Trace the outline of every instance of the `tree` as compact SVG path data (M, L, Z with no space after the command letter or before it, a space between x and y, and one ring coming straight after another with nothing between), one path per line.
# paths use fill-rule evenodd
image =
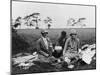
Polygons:
M69 18L67 21L67 25L72 26L74 26L75 22L75 19L73 18Z
M29 23L30 16L28 15L23 18L25 22L24 24L27 26L30 26Z
M34 13L29 16L33 17L33 20L32 21L36 23L36 29L40 29L39 28L38 22L42 20L39 18L40 14L41 13Z
M87 25L82 21L86 20L86 18L79 18L76 23L77 24L78 24L82 27Z
M72 26L74 26L78 24L81 26L87 26L83 23L81 22L84 20L86 20L86 18L80 18L76 21L75 19L71 18L68 20L67 21L67 25Z
M21 20L22 18L20 16L18 17L17 18L15 21L14 27L17 28L19 26L21 26Z
M46 23L48 27L48 29L50 29L52 21L53 20L49 17L47 17L44 21L45 25Z

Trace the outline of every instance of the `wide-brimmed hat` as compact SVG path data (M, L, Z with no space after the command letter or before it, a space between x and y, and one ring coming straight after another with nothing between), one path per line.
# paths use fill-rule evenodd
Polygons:
M77 31L75 29L71 29L70 35L77 35Z
M41 30L41 34L48 34L48 31L46 30Z

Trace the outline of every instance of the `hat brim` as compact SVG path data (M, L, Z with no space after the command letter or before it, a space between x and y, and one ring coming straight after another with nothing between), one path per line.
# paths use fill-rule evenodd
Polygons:
M78 35L76 33L72 33L69 35Z
M48 32L42 32L42 34L48 34Z

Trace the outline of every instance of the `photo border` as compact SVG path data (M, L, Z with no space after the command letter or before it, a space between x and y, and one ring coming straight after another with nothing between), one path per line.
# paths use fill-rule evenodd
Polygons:
M10 74L12 75L12 59L11 61L12 57L12 30L11 26L12 22L12 2L15 2L13 1L18 2L26 2L39 3L48 4L52 4L65 5L69 5L82 6L94 7L95 9L95 15L94 13L95 17L95 33L96 47L96 69L88 69L91 70L96 70L97 68L97 5L93 5L89 4L90 5L86 4L78 4L74 3L76 4L70 3L63 3L59 2L61 3L57 2L51 2L37 1L33 1L19 0L10 0ZM86 70L74 70L77 71L88 71ZM51 73L51 72L43 72L46 73ZM42 74L40 73L34 73L35 74ZM62 72L66 72L64 71L59 71ZM52 74L53 73L55 72L52 72ZM56 71L56 73L57 73L57 72ZM32 74L33 74L33 73L32 73Z

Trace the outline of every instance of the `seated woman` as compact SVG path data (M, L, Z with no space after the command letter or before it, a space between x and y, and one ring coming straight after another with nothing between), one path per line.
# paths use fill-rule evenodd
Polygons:
M66 32L64 31L62 31L61 34L60 38L57 40L57 43L55 47L54 51L52 55L59 60L58 61L58 63L60 59L63 54L63 50L65 42L67 38L66 36Z
M52 56L52 52L53 48L52 49L52 44L48 36L47 37L48 32L46 30L42 30L41 33L41 39L40 37L37 41L37 50L39 57L39 59L42 59L40 60L44 62L48 61L49 63L48 57Z
M70 37L66 40L64 48L63 53L64 58L66 58L70 60L74 58L77 58L78 56L79 42L79 38L77 38L77 34L76 30L72 29L70 35ZM68 64L69 65L71 65L71 63L66 61Z
M61 34L60 38L57 40L57 44L58 46L62 46L62 48L64 48L65 42L67 38L66 32L64 31L62 31Z

